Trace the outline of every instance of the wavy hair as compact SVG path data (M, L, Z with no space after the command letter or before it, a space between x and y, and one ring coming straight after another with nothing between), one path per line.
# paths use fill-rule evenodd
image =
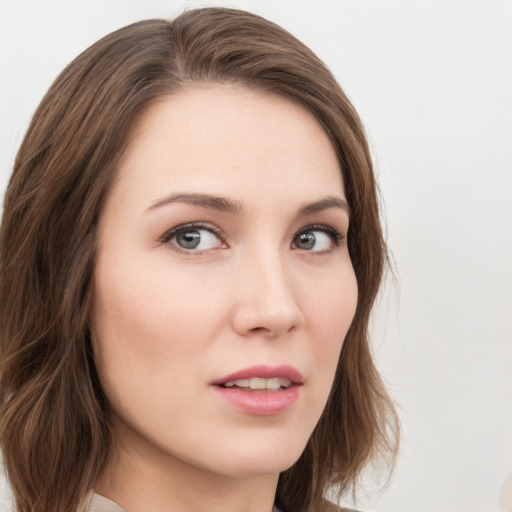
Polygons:
M339 159L347 198L352 210L348 246L359 289L356 315L343 346L332 391L324 411L300 459L280 476L275 500L284 511L307 512L322 510L324 492L333 485L342 494L353 489L363 468L379 454L393 462L397 450L398 426L396 413L373 361L368 339L368 320L386 267L387 251L380 223L378 195L369 149L361 121L352 105L325 65L305 46L280 27L256 15L234 9L210 8L187 11L172 21L155 19L138 22L109 34L86 50L65 68L44 97L36 111L16 157L5 198L0 237L0 444L19 512L77 511L104 465L112 439L109 424L110 411L96 372L90 338L91 283L102 204L111 186L131 128L152 103L195 84L228 83L276 94L303 106L314 115L331 140Z

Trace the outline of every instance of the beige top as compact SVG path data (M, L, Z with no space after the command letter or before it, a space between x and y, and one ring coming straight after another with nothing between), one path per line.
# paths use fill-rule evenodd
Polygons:
M91 492L89 497L86 502L85 512L126 512L121 507L112 501L98 494Z
M90 497L87 498L85 512L126 512L119 505L108 499L98 494L90 492ZM272 512L280 512L275 506Z

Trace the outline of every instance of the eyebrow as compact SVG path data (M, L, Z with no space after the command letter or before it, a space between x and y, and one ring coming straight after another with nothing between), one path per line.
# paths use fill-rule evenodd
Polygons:
M150 211L163 206L177 202L181 202L196 205L205 208L234 214L238 214L242 209L242 203L225 198L205 194L191 193L175 193L160 199L151 204L147 211Z
M243 203L226 198L206 194L192 193L176 193L157 200L148 207L146 211L150 211L174 203L186 203L209 209L235 214L239 214L243 208ZM344 210L350 217L351 209L347 201L337 196L328 196L319 200L303 204L298 209L297 216L301 217L309 215L333 208Z
M344 210L350 218L351 209L347 201L337 196L329 196L319 200L309 203L304 204L299 208L298 212L298 216L300 217L313 214L328 209L332 208L336 208Z

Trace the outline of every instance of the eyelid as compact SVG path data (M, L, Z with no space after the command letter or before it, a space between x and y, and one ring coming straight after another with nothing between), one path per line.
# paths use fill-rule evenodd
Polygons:
M204 229L210 231L226 245L225 237L220 229L216 226L210 223L202 221L196 221L192 222L178 225L165 232L157 241L162 244L166 244L170 242L170 240L180 233L188 231ZM176 246L176 249L179 250L180 248ZM199 253L203 251L194 251ZM182 249L185 252L190 252Z
M227 245L226 238L222 231L216 225L203 221L196 221L178 225L165 232L157 241L159 243L163 245L168 244L174 237L183 232L204 229L212 232L222 243ZM292 245L296 237L305 232L316 231L320 231L327 234L331 239L335 247L332 250L339 246L341 241L346 240L346 235L341 233L331 226L324 224L311 224L302 228L295 233L292 239ZM172 244L174 250L188 254L203 254L210 251L211 249L200 251L187 250ZM332 252L323 250L325 251L304 251L313 254L322 254ZM298 246L294 249L300 249Z
M328 225L324 224L311 224L300 229L293 237L292 242L296 237L305 232L318 231L325 233L329 236L336 247L338 247L342 241L346 238L346 235L341 233L332 227ZM331 251L304 251L306 252L310 252L313 254L322 254Z

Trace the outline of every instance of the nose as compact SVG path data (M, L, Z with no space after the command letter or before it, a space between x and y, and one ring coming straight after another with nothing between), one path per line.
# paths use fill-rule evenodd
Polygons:
M290 270L277 254L271 255L266 253L242 263L244 269L235 277L236 285L235 310L233 320L233 327L238 334L244 336L260 335L269 337L277 338L303 326L304 318L298 299L298 288Z

